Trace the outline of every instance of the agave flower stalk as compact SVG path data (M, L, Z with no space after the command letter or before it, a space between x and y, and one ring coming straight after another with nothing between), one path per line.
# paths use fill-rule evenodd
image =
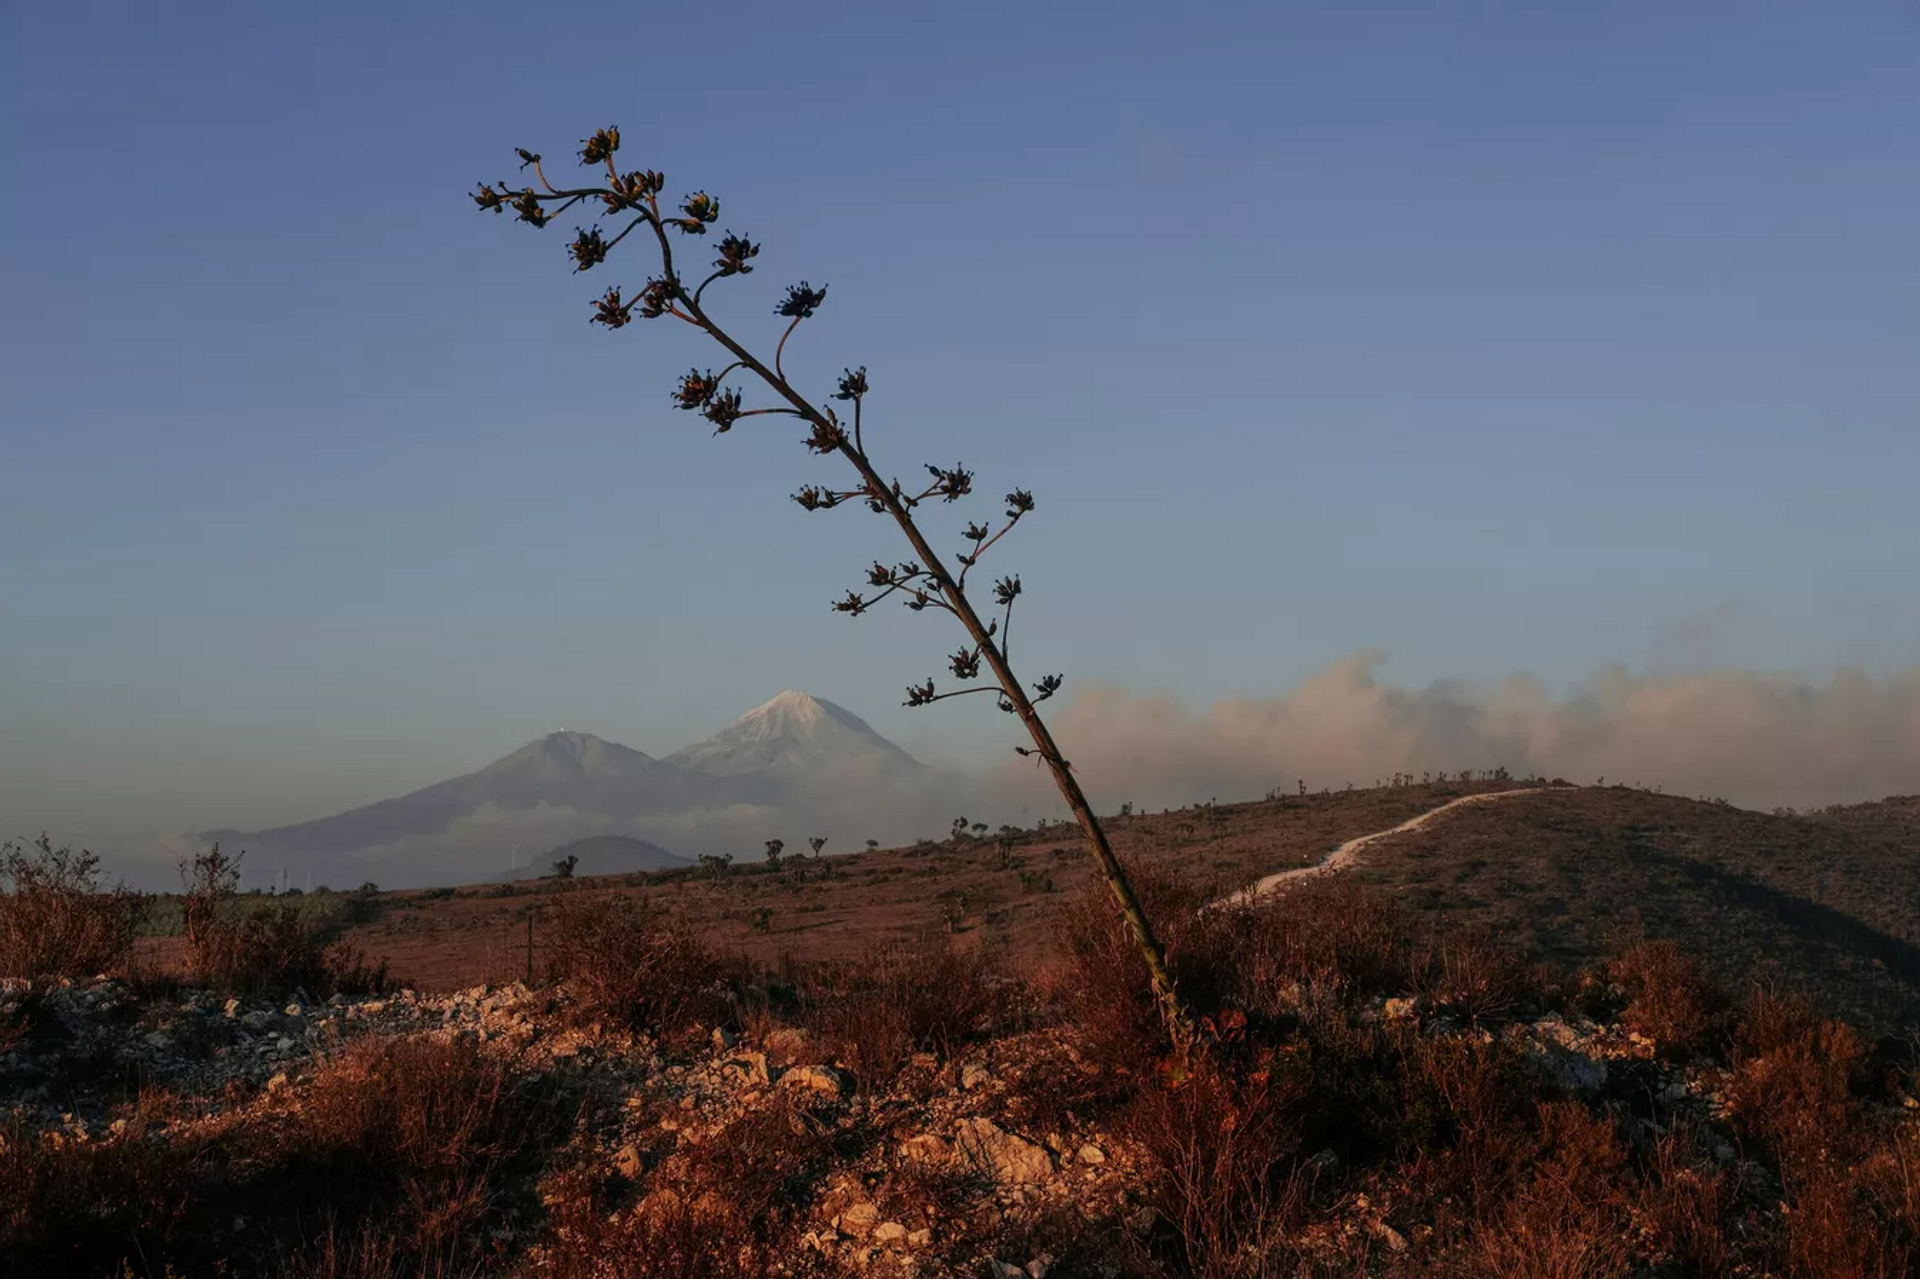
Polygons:
M568 252L577 272L601 267L629 235L640 230L658 249L659 271L630 295L617 286L593 301L592 322L617 330L637 319L673 317L706 333L732 360L719 371L692 369L672 389L672 402L680 409L701 414L720 435L749 419L765 416L796 418L808 428L805 446L816 455L837 455L851 467L856 481L844 488L806 486L792 496L805 510L824 510L857 500L893 521L912 549L913 560L892 564L876 561L865 576L865 590L851 590L831 607L854 617L893 596L914 612L934 608L951 614L966 634L966 642L948 661L960 681L989 680L941 691L931 677L907 690L906 706L919 706L974 693L995 693L1000 709L1018 718L1031 744L1014 750L1045 765L1085 836L1086 846L1135 942L1172 1045L1183 1058L1196 1046L1194 1025L1172 980L1161 945L1091 804L1038 708L1063 686L1058 673L1024 686L1011 666L1009 642L1013 608L1023 591L1016 575L992 583L992 610L984 614L967 589L970 571L1036 506L1032 493L1017 488L1006 495L1004 519L997 528L970 522L952 565L937 552L914 515L925 501L957 502L973 493L973 473L961 465L924 467L931 480L914 490L881 475L865 445L863 411L870 389L866 368L845 370L831 399L848 409L816 404L792 384L784 370L783 353L796 330L823 306L829 289L802 282L787 289L774 313L787 321L769 362L754 354L707 310L706 289L719 280L751 274L761 246L728 230L708 273L690 288L675 261L672 233L700 237L719 219L720 199L702 190L663 208L664 175L649 169L622 174L614 161L620 145L618 129L603 129L581 142L581 164L605 169L605 185L559 188L547 181L540 155L519 149L522 169L532 168L539 185L482 184L472 198L482 210L515 211L517 221L542 229L566 209L585 204L626 223L610 237L597 226L578 230ZM744 381L771 402L751 407L737 381Z

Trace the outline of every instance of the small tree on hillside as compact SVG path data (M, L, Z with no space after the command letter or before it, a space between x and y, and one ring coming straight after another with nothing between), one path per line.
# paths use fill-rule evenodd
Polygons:
M765 847L766 860L769 864L777 866L780 862L784 847L784 841L779 838L765 840Z
M1032 493L1016 488L1005 496L1004 523L969 522L952 563L935 550L918 517L925 502L955 503L973 493L974 475L961 464L924 466L930 481L910 487L881 473L864 440L864 402L870 391L866 368L845 370L832 396L847 412L813 400L790 382L782 361L794 331L823 305L828 289L804 281L788 288L774 312L787 321L769 361L755 355L712 317L704 297L711 284L751 274L761 246L730 231L718 240L711 269L696 283L680 274L670 233L703 238L718 219L719 199L699 191L662 210L663 174L648 169L622 173L613 161L621 142L618 129L607 128L582 141L580 163L604 171L605 184L561 188L547 181L540 155L519 149L522 172L530 168L539 185L482 184L472 197L481 210L513 210L519 221L540 229L575 205L625 222L609 236L598 227L577 230L568 252L577 272L593 269L636 230L653 241L659 270L632 294L614 286L593 302L593 321L611 330L667 315L702 332L723 347L729 360L717 371L695 367L681 377L671 396L679 409L698 413L720 434L759 416L796 419L808 430L802 441L813 454L841 459L854 471L850 485L808 484L792 496L803 509L816 512L855 502L892 521L912 549L912 559L873 562L862 589L834 602L834 609L853 617L894 596L915 612L933 608L951 615L967 636L947 664L963 687L940 691L931 677L907 690L907 706L919 706L974 693L992 694L1001 710L1017 717L1031 742L1014 750L1044 764L1083 829L1088 847L1138 947L1168 1031L1182 1053L1193 1043L1193 1025L1174 988L1160 944L1071 766L1036 707L1061 689L1063 676L1049 673L1028 687L1015 676L1008 649L1012 610L1023 591L1018 575L995 580L985 614L967 588L970 573L1017 523L1036 508ZM746 396L757 386L769 400L751 405Z

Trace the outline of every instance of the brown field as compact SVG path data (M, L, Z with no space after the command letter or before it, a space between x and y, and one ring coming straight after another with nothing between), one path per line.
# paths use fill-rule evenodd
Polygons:
M1898 799L1809 814L1768 814L1617 786L1569 788L1459 809L1426 828L1371 845L1348 874L1424 914L1494 929L1553 963L1577 968L1649 940L1679 941L1731 988L1779 980L1881 1034L1920 1023L1920 800ZM718 878L689 871L387 893L343 936L423 990L447 990L525 978L530 915L536 974L541 971L541 918L557 899L585 893L641 896L688 918L713 944L761 962L847 958L876 945L953 933L962 944L996 949L1025 966L1055 950L1054 916L1087 882L1090 871L1072 827L1021 831L1005 867L995 837L804 859L789 856L782 867L739 862ZM1113 818L1113 842L1128 863L1171 869L1210 896L1230 892L1275 871L1314 863L1347 839L1389 828L1462 795L1521 788L1518 782L1422 783ZM147 939L139 957L164 966L178 951L177 939Z
M1002 870L994 833L976 841L830 855L823 864L791 855L777 872L763 863L737 863L720 879L685 871L384 893L375 900L375 918L343 934L421 989L446 990L525 977L528 914L534 914L536 966L539 954L539 914L559 896L585 892L641 895L686 914L715 942L760 960L841 958L888 941L916 940L950 931L943 912L952 904L960 913L957 932L970 943L1003 947L1022 960L1043 954L1051 944L1050 916L1056 907L1085 883L1091 871L1074 827L1021 831L1010 865ZM1110 836L1128 862L1171 866L1224 894L1275 870L1314 863L1345 840L1400 823L1461 794L1512 788L1516 783L1443 783L1359 790L1217 806L1218 825L1194 808L1110 820ZM179 954L177 938L143 940L138 957L164 966ZM749 927L751 912L764 907L773 912L765 933Z

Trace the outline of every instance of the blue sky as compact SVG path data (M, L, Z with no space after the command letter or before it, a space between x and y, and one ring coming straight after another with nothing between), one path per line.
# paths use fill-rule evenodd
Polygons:
M824 392L843 363L870 367L873 451L901 474L963 458L989 495L1026 485L1041 505L998 566L1024 575L1021 663L1187 699L1276 693L1357 648L1382 647L1399 682L1530 672L1564 686L1608 662L1891 670L1919 661L1920 469L1920 5L1518 5L691 6L133 5L11 6L0 20L0 114L10 169L0 333L0 828L109 839L156 827L274 823L381 797L475 766L561 724L664 754L787 686L834 698L924 756L972 759L1005 727L991 709L899 710L899 688L936 668L955 640L932 616L837 617L826 608L892 541L863 510L806 516L785 495L828 474L783 425L715 438L667 402L675 374L710 357L687 330L590 328L588 298L646 273L637 255L575 279L563 253L574 219L540 234L475 211L465 193L514 171L515 145L563 158L594 127L620 126L623 162L722 198L721 224L764 242L759 271L720 300L744 337L769 340L782 285L831 282L791 361Z

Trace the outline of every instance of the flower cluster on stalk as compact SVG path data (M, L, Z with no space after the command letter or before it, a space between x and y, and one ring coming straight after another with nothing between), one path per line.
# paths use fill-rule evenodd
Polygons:
M769 368L748 357L708 319L701 300L707 283L753 273L762 246L729 229L716 245L711 272L697 287L683 287L666 242L667 229L703 236L718 220L721 200L705 191L694 191L671 211L660 207L665 175L649 168L617 174L613 162L622 142L618 128L608 127L580 140L580 164L605 166L604 186L583 190L557 190L544 175L540 154L516 147L521 170L531 169L541 187L482 182L472 197L478 208L498 214L510 209L519 221L542 228L559 212L581 201L626 219L617 234L579 226L566 251L576 273L606 264L614 249L636 228L649 228L661 247L663 270L632 292L613 286L592 301L592 322L608 329L624 328L634 320L673 315L722 339L739 358L720 372L695 367L681 377L670 398L678 409L699 413L719 435L746 418L768 413L804 417L811 430L802 442L813 455L843 453L862 470L862 481L849 489L807 484L791 496L807 511L831 509L858 498L873 512L898 518L917 537L912 514L928 499L950 504L973 494L974 474L962 465L924 467L931 482L912 491L873 472L860 439L862 407L870 388L866 367L846 367L838 378L831 399L853 405L846 423L829 407L810 408L798 399L780 362L788 337L823 306L828 290L805 281L787 287L774 312L789 322ZM1021 594L1020 578L1006 575L993 583L992 596L998 616L980 623L966 603L966 575L1035 505L1031 492L1018 488L1006 495L1004 526L969 520L961 533L965 543L952 576L935 561L891 565L876 560L866 574L866 593L850 591L831 608L856 617L894 593L913 612L936 606L968 619L977 641L948 657L948 668L959 681L977 681L990 654L996 671L1003 671L1014 603ZM907 706L917 706L968 693L991 692L1003 710L1018 711L1020 690L989 683L940 693L932 678L908 688ZM743 369L759 374L787 403L747 410L741 390L725 385L731 372ZM1046 700L1059 692L1063 677L1050 674L1032 685L1031 702Z

